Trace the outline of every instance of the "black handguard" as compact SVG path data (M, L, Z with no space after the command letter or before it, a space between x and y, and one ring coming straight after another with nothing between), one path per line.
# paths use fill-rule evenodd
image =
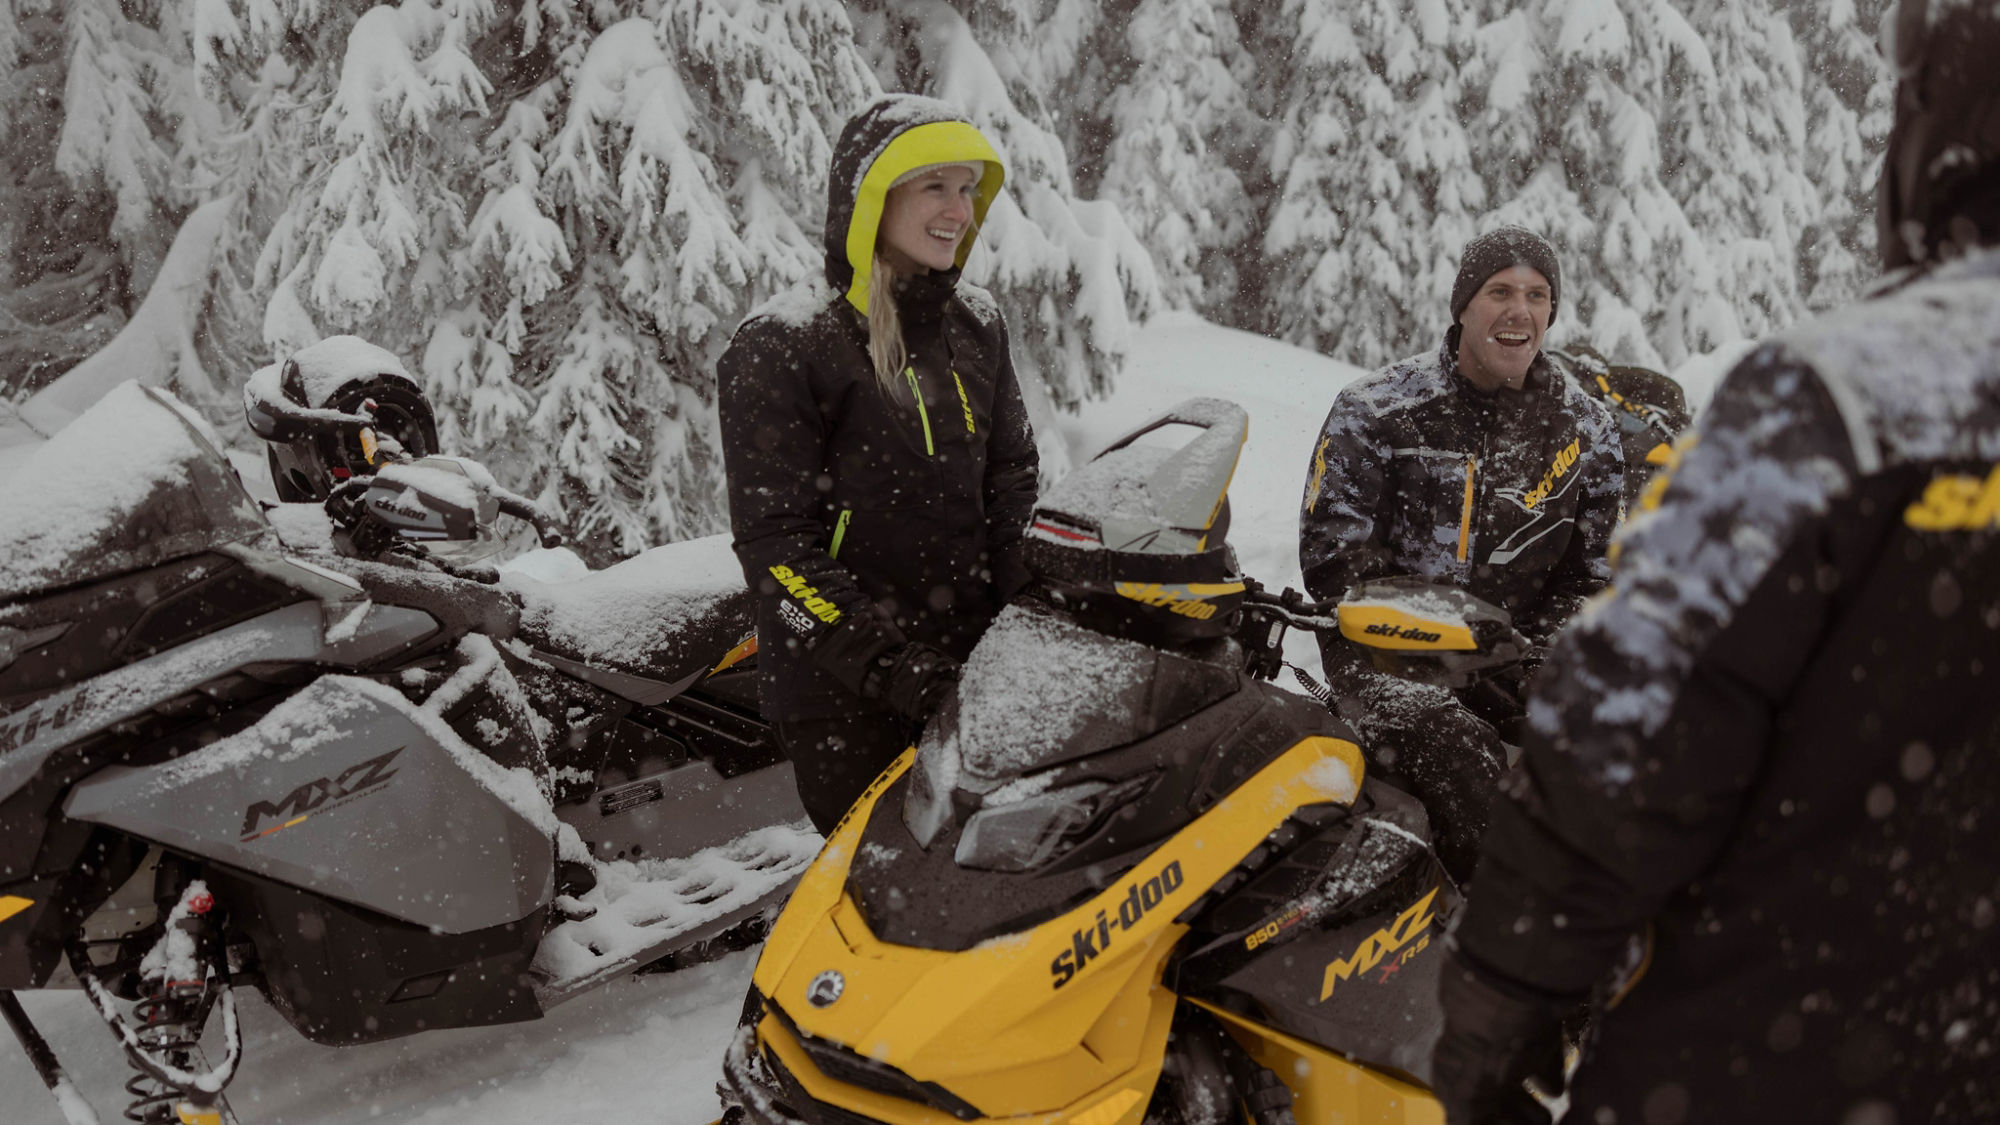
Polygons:
M1549 1109L1528 1092L1523 1082L1532 1077L1552 1094L1560 1091L1563 1074L1562 1015L1573 1006L1501 984L1478 970L1452 950L1440 973L1439 994L1446 1025L1433 1053L1432 1091L1444 1108L1447 1125L1547 1125L1553 1119Z

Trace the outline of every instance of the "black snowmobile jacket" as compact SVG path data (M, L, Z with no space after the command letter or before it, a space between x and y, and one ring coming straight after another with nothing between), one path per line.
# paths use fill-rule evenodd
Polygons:
M1608 580L1607 543L1620 518L1623 463L1618 425L1604 406L1538 356L1521 391L1481 392L1457 370L1453 333L1438 351L1404 360L1342 389L1329 412L1313 453L1301 514L1300 559L1306 589L1317 598L1337 598L1361 580L1396 575L1417 575L1446 580L1510 612L1522 632L1542 642Z
M1020 545L1037 492L1037 454L998 305L984 291L960 282L957 270L914 277L897 295L908 349L907 394L892 400L879 387L868 352L866 279L888 183L912 167L963 157L969 127L932 99L900 96L880 100L842 132L830 175L825 281L797 288L757 309L738 328L718 367L721 426L734 546L757 601L765 715L786 721L878 710L812 661L807 640L846 613L880 612L913 641L929 643L961 659L1025 577ZM997 168L982 183L978 219L999 183Z
M1631 933L1650 932L1649 965L1601 1025L1574 1082L1574 1119L1725 1121L1968 1121L2000 1118L2000 592L2000 251L1988 251L1890 294L1790 331L1752 353L1723 381L1670 476L1622 535L1614 590L1562 634L1537 684L1520 781L1493 808L1479 877L1456 935L1460 957L1493 986L1563 1000L1593 987Z

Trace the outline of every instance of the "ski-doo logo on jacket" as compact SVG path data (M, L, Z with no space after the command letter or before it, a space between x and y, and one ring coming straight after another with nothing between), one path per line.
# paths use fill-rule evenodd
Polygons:
M1973 531L2000 527L2000 465L1995 465L1983 482L1978 476L1957 474L1937 476L1927 486L1920 500L1905 510L1905 523L1918 531Z
M331 803L339 803L355 798L388 782L397 772L387 767L405 748L400 747L385 754L354 765L334 777L316 779L298 787L276 802L255 801L246 810L241 831L242 840L246 841L270 834L296 823L312 813L326 810ZM267 818L279 821L275 827L260 831L260 825Z
M1097 911L1094 923L1071 933L1071 946L1052 961L1053 988L1060 989L1085 968L1089 962L1109 951L1115 931L1131 931L1184 883L1184 875L1177 859L1154 877L1127 885L1125 897L1113 914L1108 908Z
M1574 440L1558 453L1538 485L1527 493L1524 499L1524 506L1531 511L1547 498L1556 482L1568 473L1581 456L1581 438Z
M832 624L841 619L841 612L835 605L818 596L818 590L787 566L775 565L770 568L770 573L797 602L822 622Z
M1428 930L1435 918L1430 908L1439 890L1435 888L1403 912L1391 923L1364 940L1349 958L1333 960L1326 968L1320 1002L1329 999L1338 983L1373 969L1392 953L1404 950L1384 971L1383 981L1429 945Z

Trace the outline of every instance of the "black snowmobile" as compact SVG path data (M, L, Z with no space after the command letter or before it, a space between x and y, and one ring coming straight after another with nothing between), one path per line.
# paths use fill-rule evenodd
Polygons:
M1352 731L1317 701L1272 687L1287 627L1336 632L1411 664L1431 659L1446 676L1506 666L1525 647L1503 612L1438 588L1385 585L1338 607L1266 592L1240 575L1226 542L1226 492L1248 424L1242 410L1224 401L1195 399L1127 438L1056 487L1037 509L1030 533L1031 594L1006 609L969 658L957 691L910 752L883 774L837 828L772 929L723 1072L727 1125L904 1125L1007 1120L1096 1125L1441 1120L1423 1084L1440 1018L1435 999L1442 920L1459 901L1429 846L1427 814L1415 798L1371 775ZM1192 428L1196 434L1174 449L1141 443Z
M561 586L501 588L489 567L445 558L508 511L557 534L535 506L500 489L477 463L437 456L429 409L394 357L352 338L335 338L259 374L245 393L253 428L274 443L274 467L296 502L265 509L245 491L206 425L166 394L128 383L40 449L0 497L0 990L0 1007L72 1121L93 1120L11 991L82 987L136 1068L127 1117L142 1122L230 1121L223 1090L240 1061L233 988L253 986L306 1038L331 1045L533 1018L580 989L641 966L678 964L755 941L821 841L804 824L791 773L758 714L751 606L725 542L675 544Z

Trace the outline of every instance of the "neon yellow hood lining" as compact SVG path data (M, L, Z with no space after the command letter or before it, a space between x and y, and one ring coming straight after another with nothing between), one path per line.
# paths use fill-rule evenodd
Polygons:
M847 258L854 274L845 298L865 316L868 311L873 269L874 250L889 187L901 174L930 164L979 162L986 166L974 202L974 229L960 245L954 262L962 268L1005 178L1004 165L988 141L973 125L960 121L940 121L914 126L895 137L870 166L860 183L846 240Z

